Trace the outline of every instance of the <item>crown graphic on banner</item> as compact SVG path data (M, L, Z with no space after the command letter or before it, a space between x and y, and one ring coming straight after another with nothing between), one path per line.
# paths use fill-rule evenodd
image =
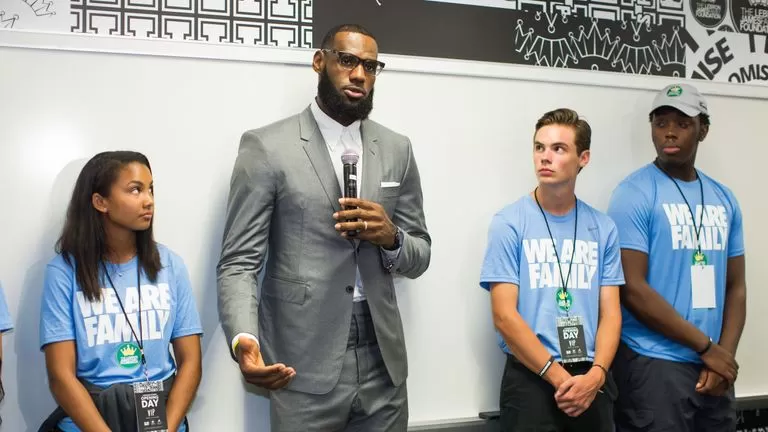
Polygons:
M599 20L593 18L587 30L583 25L579 26L579 31L577 35L571 34L570 36L571 44L573 44L581 55L581 58L596 57L605 60L611 60L616 56L621 46L621 38L618 36L612 37L608 28L604 29L600 29L598 25Z
M546 37L537 33L530 23L526 24L523 19L518 19L515 29L515 50L523 54L525 60L533 59L533 64L551 67L567 67L569 62L578 63L578 58L566 37ZM547 30L551 33L555 32L558 19L563 23L567 23L568 18L556 12L552 14L545 11L536 11L533 17L536 22L545 19L547 26Z
M37 16L51 16L57 13L51 9L53 5L52 1L40 0L22 0L35 14Z
M685 67L686 45L681 36L679 27L674 27L672 36L670 39L667 34L661 34L661 44L654 40L652 43L656 56L662 65L669 65L673 64Z
M0 11L0 28L12 28L19 17L16 13L10 17L6 18L5 15L5 11Z
M532 23L528 23L523 19L518 19L515 31L515 50L523 54L524 60L532 60L535 65L554 67L567 67L571 64L589 63L591 59L609 63L624 73L649 74L661 70L663 66L677 65L685 67L685 45L679 33L679 27L673 27L671 34L663 33L649 42L641 42L657 31L648 21L638 22L621 22L621 30L629 30L632 39L625 41L618 35L613 35L607 21L593 18L583 25L578 25L578 31L568 31L567 27L558 33L556 27L560 22L567 24L567 17L538 10L532 17L536 21L546 23L548 32L552 35L538 34Z

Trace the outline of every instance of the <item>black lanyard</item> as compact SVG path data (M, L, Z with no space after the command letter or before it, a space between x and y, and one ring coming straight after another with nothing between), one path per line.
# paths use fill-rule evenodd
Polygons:
M141 361L145 368L145 374L146 372L146 361L144 353L144 349L141 318L141 302L140 267L137 262L137 280L138 302L138 313L137 317L139 328L139 335L137 335L134 328L129 319L118 292L103 262L101 263L105 274L116 296L121 309L135 339L138 344L141 355Z
M696 216L687 199L677 182L667 171L662 168L658 161L654 161L654 163L674 184L682 197L689 210L694 224L696 243L696 249L698 253L701 253L700 234L703 224L703 215L705 210L704 203L704 198L703 183L700 175L697 170L694 169L700 187L701 209L701 213L699 216L699 222L697 227L696 220Z
M538 187L534 190L534 197L544 219L549 235L550 239L552 242L557 262L558 268L561 278L561 282L563 282L563 292L567 294L567 287L571 272L573 260L573 255L576 247L575 243L577 235L578 219L578 200L576 200L575 207L575 219L573 239L573 251L569 263L567 276L563 278L561 263L557 250L557 246L551 232L546 215L538 199L537 195Z

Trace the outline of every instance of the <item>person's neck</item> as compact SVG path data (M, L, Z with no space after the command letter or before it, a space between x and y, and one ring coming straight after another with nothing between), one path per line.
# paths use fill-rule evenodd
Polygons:
M335 121L345 127L353 123L355 119L348 116L345 116L341 114L333 112L329 109L317 95L315 99L320 109L327 115Z
M554 186L544 185L540 185L533 191L534 199L538 201L542 208L549 213L557 216L561 216L565 215L574 208L576 204L575 189L575 185L568 183L569 184Z
M677 165L679 164L671 164L662 162L658 158L654 160L654 164L660 169L668 174L672 177L687 182L693 181L697 179L697 173L693 162Z
M137 252L136 243L136 234L134 231L120 227L107 223L105 226L106 242L107 249L106 254L106 259L110 262L116 264L123 264L133 259Z

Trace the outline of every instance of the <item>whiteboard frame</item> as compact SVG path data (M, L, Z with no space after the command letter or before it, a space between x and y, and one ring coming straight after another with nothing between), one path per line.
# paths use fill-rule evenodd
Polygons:
M74 33L0 29L0 47L91 52L201 59L298 65L309 65L314 49L277 47L150 38ZM535 66L451 59L381 54L380 59L388 64L384 72L403 72L516 80L643 90L657 90L669 84L674 77ZM682 78L679 81L691 83L706 95L754 99L768 99L768 86L730 83Z

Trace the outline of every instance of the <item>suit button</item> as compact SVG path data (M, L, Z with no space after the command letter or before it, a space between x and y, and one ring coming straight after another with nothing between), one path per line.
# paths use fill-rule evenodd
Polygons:
M350 294L354 292L354 287L350 285L346 287L346 292Z

